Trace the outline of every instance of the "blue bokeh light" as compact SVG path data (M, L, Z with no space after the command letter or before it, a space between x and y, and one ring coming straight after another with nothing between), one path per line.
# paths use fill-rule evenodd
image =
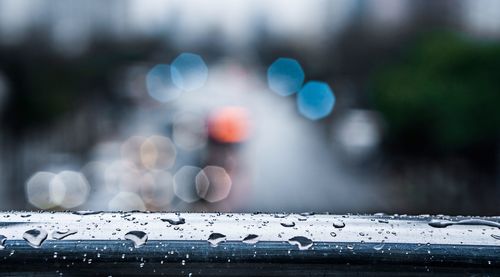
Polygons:
M179 96L181 91L176 87L173 84L171 77L171 67L166 64L160 64L155 66L147 73L146 78L146 85L148 93L152 98L160 102L164 103L175 99Z
M208 77L208 67L200 56L196 54L190 53L181 53L171 64L171 68L172 80L175 85L179 88L186 91L192 91L200 88L205 85Z
M314 81L310 81L305 84L303 88L299 91L297 101L299 112L305 117L312 120L317 120L323 118L327 116L332 112L335 102L335 97L331 89L328 84L324 82Z
M296 92L300 89L304 81L305 75L303 70L300 64L296 60L289 58L279 58L275 61L274 61L268 69L267 74L269 88L276 93L282 96L287 96L291 95Z

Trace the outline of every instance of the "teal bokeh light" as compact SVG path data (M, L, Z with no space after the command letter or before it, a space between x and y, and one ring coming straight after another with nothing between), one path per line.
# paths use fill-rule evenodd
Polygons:
M203 59L199 55L191 53L181 53L171 64L171 72L172 80L175 86L182 90L187 91L192 91L200 88L204 86L207 80L208 76L208 68Z
M147 73L146 78L146 85L148 93L152 98L158 101L163 103L174 100L180 95L180 90L174 86L171 77L171 67L166 64L160 64L155 66Z
M269 88L276 93L282 96L287 96L291 95L296 92L300 89L304 81L305 75L303 70L300 64L296 60L289 58L279 58L268 67L267 75Z
M297 101L298 108L300 113L305 117L312 120L317 120L323 118L327 116L332 112L335 102L335 97L331 89L328 84L324 82L314 81L310 81L305 84L303 88L299 91Z

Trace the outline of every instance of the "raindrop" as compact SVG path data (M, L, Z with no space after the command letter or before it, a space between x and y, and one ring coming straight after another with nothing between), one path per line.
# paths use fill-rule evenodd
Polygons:
M140 247L146 243L148 237L146 233L142 231L130 231L124 235L124 238L133 242L135 248L139 248Z
M492 237L496 239L500 240L500 235L491 234L491 238Z
M332 237L336 237L338 235L334 232L330 232L330 234Z
M316 214L313 212L302 212L304 213L300 213L300 215L306 217L311 216Z
M57 239L55 240L60 240L64 238L77 233L77 231L75 230L71 230L61 231L57 230L52 233L52 238Z
M0 250L6 249L5 248L4 243L5 245L6 237L4 235L0 235Z
M296 236L289 239L288 242L293 245L297 245L300 251L301 250L306 250L310 248L313 244L312 240L303 236Z
M32 229L27 231L23 234L23 238L27 241L29 245L35 248L39 248L41 245L46 239L48 235L48 234L45 230L39 229Z
M333 222L333 226L336 228L343 228L345 227L345 223L342 221L335 219Z
M219 245L219 243L223 242L226 240L226 236L220 233L211 233L209 237L208 236L208 241L212 247L215 247Z
M373 248L373 249L378 251L382 250L385 245L383 242L382 243L374 245Z
M285 218L290 215L287 213L278 213L273 215L275 216L273 217L278 218Z
M478 219L468 219L457 221L439 220L433 219L428 223L431 227L440 228L444 228L448 226L455 225L480 225L500 228L500 223L498 222L486 220Z
M389 221L385 219L378 219L378 222L381 223L389 223Z
M245 243L250 244L254 244L258 242L258 238L259 236L255 234L250 234L248 235L244 238L242 242Z
M83 210L79 211L73 211L72 214L79 215L94 215L102 213L102 211Z
M160 219L164 222L167 222L171 224L172 225L180 225L185 223L185 219L181 217L176 217L178 218L172 218Z
M293 227L295 226L295 222L291 221L287 221L289 222L281 222L280 224L284 227Z

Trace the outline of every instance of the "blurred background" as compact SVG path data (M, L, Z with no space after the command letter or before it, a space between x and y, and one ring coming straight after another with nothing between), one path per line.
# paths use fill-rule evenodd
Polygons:
M0 0L0 209L233 211L367 213L377 212L422 214L435 213L482 215L500 214L500 1L494 0L316 0L246 0L185 1L137 0L81 1L65 0Z

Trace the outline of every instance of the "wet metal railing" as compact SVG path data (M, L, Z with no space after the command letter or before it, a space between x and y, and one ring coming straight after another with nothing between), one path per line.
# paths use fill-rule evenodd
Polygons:
M353 273L381 273L385 275L408 273L498 273L500 269L500 217L487 218L373 215L285 214L187 213L144 213L140 212L112 213L97 212L55 213L3 212L0 216L0 272L24 274L36 272L50 274L144 274L159 273L169 275L246 275L275 276L308 274Z

